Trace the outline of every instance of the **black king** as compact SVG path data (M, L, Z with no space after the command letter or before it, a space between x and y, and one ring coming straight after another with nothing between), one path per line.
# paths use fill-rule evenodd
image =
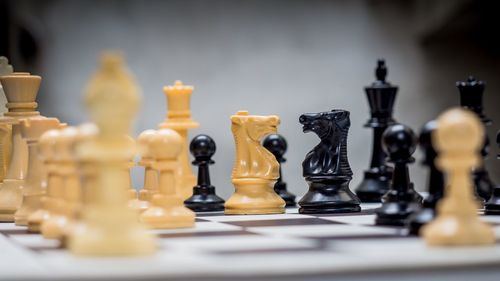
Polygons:
M395 123L395 121L392 116L394 103L397 95L398 87L392 85L386 81L387 69L384 60L378 60L375 72L377 80L370 86L365 88L366 94L370 108L371 117L364 126L373 129L373 141L372 154L370 168L364 172L364 179L356 189L356 193L362 202L380 202L382 197L389 189L390 183L392 176L392 167L386 165L386 155L382 148L381 141L382 135L387 127Z

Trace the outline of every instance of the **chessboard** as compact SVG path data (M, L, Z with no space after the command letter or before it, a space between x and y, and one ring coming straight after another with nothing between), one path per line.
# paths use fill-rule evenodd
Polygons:
M408 236L404 228L374 226L374 210L380 204L362 204L362 213L319 215L299 215L296 208L288 208L286 214L276 215L238 215L230 216L219 213L199 214L196 219L196 225L192 228L165 230L150 230L157 234L159 251L153 257L108 257L90 258L76 257L60 246L58 241L43 239L41 235L28 233L25 228L9 223L0 223L0 280L94 280L98 279L115 280L217 280L252 279L267 280L279 277L289 280L318 277L357 276L371 277L389 273L398 273L408 277L410 273L436 272L442 276L443 272L456 273L463 269L469 273L478 268L496 268L495 275L500 273L500 216L480 216L494 226L498 243L492 247L476 247L428 248L420 237Z

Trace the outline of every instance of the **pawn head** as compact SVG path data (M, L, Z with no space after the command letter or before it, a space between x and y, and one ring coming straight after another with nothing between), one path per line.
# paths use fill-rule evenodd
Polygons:
M209 159L215 154L216 150L216 145L213 139L207 135L201 134L196 136L192 139L192 140L190 144L190 151L193 156L197 159L201 158L205 158Z
M55 156L55 145L57 141L60 136L60 130L56 129L51 129L42 134L39 139L39 152L41 156L45 161L50 160L52 160Z
M151 157L151 155L149 147L151 140L156 133L156 131L151 129L149 129L140 133L140 134L137 139L138 147L140 155L144 158L145 157Z
M174 160L178 157L181 152L183 144L182 137L175 131L171 129L159 129L151 139L150 146L150 152L153 157L157 159L166 160Z
M287 149L287 143L285 139L285 138L278 134L272 134L267 136L266 136L264 140L263 141L263 146L273 154L278 159L282 158Z
M484 141L484 129L479 118L471 111L459 108L454 108L444 112L438 119L438 129L432 139L436 148L440 153L457 155L476 154L478 155L478 153Z
M382 138L383 149L387 154L392 161L404 161L409 162L413 161L412 155L415 151L417 142L417 138L411 128L405 125L401 124L396 124L388 127L384 132Z

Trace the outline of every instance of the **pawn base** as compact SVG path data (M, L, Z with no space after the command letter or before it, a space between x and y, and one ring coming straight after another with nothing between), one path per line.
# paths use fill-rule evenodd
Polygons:
M299 202L299 213L306 214L338 213L342 213L357 212L361 211L359 198L349 189L348 183L350 179L329 180L321 178L317 179L308 178L310 179L306 179L309 185L309 190Z
M66 216L61 215L57 214L51 214L49 218L41 224L40 229L40 231L45 239L61 239L63 236L65 232L64 230L68 224L68 220Z
M156 249L153 237L148 234L141 228L137 227L133 227L124 231L106 231L107 228L79 226L74 232L72 236L68 237L67 244L71 253L81 256L139 256L150 255L154 253Z
M376 225L399 226L404 226L406 223L409 216L417 210L418 204L405 202L403 201L399 202L395 202L386 202L379 208L375 210L376 218L375 223Z
M495 187L491 196L487 203L484 205L485 211L485 215L500 215L500 186L496 186L498 187Z
M42 194L38 194L34 195L25 195L21 206L16 212L14 217L15 219L15 224L21 226L27 226L28 224L28 217L33 213L39 208L41 207L41 202Z
M225 204L225 214L229 214L233 215L238 214L279 214L285 212L285 202L274 190L274 185L277 180L272 180L256 178L247 178L245 179L233 179L232 181L236 190L234 194L229 198Z
M431 246L461 246L484 245L490 245L494 244L496 239L493 228L489 225L481 221L475 214L467 217L459 217L452 214L439 216L435 220L422 228L421 232L427 244Z
M212 194L214 195L194 195L189 198L184 202L185 206L195 212L215 212L224 210L224 200L217 196L218 195Z
M427 208L425 207L417 211L408 218L407 227L408 225L409 234L412 235L419 235L421 228L425 225L429 223L433 220L434 220L436 213L434 209L432 208Z
M380 203L383 196L389 189L390 185L390 179L384 175L377 173L376 174L370 171L365 171L365 176L363 180L360 184L355 191L357 195L361 202L368 203Z
M28 228L28 232L36 233L40 233L41 229L40 230L41 226L42 223L50 218L50 212L44 209L38 209L38 210L31 214L28 218L28 225L27 223Z
M140 216L141 221L151 228L158 229L163 229L186 228L193 227L195 222L195 213L184 206L180 198L175 196L167 196L158 194L153 197L153 205L147 210L143 212Z
M286 187L286 183L281 182L281 185L280 183L276 183L274 187L275 192L284 200L286 204L285 207L295 207L296 205L296 196L288 191Z

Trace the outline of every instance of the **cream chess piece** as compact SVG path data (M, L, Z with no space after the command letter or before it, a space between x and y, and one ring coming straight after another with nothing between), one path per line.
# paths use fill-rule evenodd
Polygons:
M146 255L154 253L156 249L154 237L146 232L145 228L137 222L137 214L127 207L128 196L127 192L128 184L127 178L123 176L123 163L132 158L135 152L135 147L127 138L131 123L138 110L140 99L139 90L132 77L125 69L121 56L109 53L102 56L100 68L90 81L86 93L85 101L92 117L99 130L96 137L79 145L76 149L77 156L81 161L93 163L96 167L94 184L89 191L95 194L89 194L82 210L82 220L80 225L76 227L68 238L68 245L70 252L76 255L106 256L127 255Z
M133 158L128 161L124 162L123 171L123 175L127 180L128 191L129 197L128 206L133 210L140 213L148 209L150 205L148 201L140 199L137 191L134 187L132 183L131 170L135 165ZM130 142L132 146L136 146L135 140L132 137L128 136L127 137Z
M447 181L444 198L437 204L437 215L436 219L424 227L421 232L427 244L431 246L454 246L477 245L489 245L495 243L495 235L492 227L479 219L477 212L477 203L474 198L471 174L472 169L480 165L480 157L479 152L483 141L484 129L479 119L473 113L463 109L455 108L444 112L438 119L438 128L431 138L438 152L436 164L447 176Z
M22 137L21 132L21 119L37 119L41 118L40 113L36 111L37 103L35 102L41 80L40 76L31 75L28 73L12 73L12 74L0 77L1 83L8 102L5 106L9 109L0 120L0 123L12 125L12 149L11 160L8 167L6 176L0 189L0 221L14 221L14 214L21 205L23 196L21 189L26 176L28 160L28 150L26 142Z
M11 148L11 140L12 136L11 125L3 123L0 123L0 184L5 177L10 160ZM8 60L6 57L0 56L0 76L9 75L14 72L12 65L8 64ZM0 84L0 103L4 104L7 102L3 90L1 83ZM0 110L2 113L6 111L3 107Z
M46 185L46 192L40 201L41 207L28 217L28 231L33 232L41 232L40 228L43 222L49 219L51 213L55 207L59 205L57 201L63 194L62 187L63 189L61 177L58 172L59 168L55 160L55 143L60 135L60 130L56 129L52 129L44 133L39 139L39 151L41 159L43 162L47 176Z
M139 195L139 199L146 201L151 202L154 195L158 193L158 172L152 167L153 159L150 149L149 145L153 136L156 134L156 130L145 130L139 135L137 140L139 147L141 158L138 164L144 168L144 182L142 190L140 190Z
M26 140L28 147L28 165L26 177L22 185L23 200L21 205L15 214L15 221L16 225L28 225L28 217L41 207L41 198L46 191L46 183L45 168L39 154L38 144L40 136L45 132L49 130L58 128L60 124L56 118L48 118L40 117L29 119L21 120L21 135Z
M176 179L179 175L176 173L179 165L179 154L181 153L183 145L183 139L179 134L170 129L159 129L151 139L150 144L150 153L155 158L151 166L159 172L159 186L160 192L154 195L152 201L153 205L141 215L140 219L152 228L158 229L191 227L194 226L195 218L195 213L184 206L183 199L178 193L176 186L178 183Z
M177 187L180 195L184 200L188 198L192 195L192 189L196 184L196 178L191 169L191 165L189 159L189 146L188 129L199 128L199 123L195 122L191 117L190 104L191 95L193 91L193 87L184 85L181 81L177 80L173 86L165 86L163 90L167 98L168 109L166 119L158 126L161 128L167 128L175 130L183 138L183 144L182 151L180 155L180 168L178 169L179 177L179 181Z
M263 147L260 140L266 135L277 132L277 127L280 122L279 116L263 116L249 115L247 111L240 111L231 117L231 128L234 137L236 148L236 158L233 169L232 176L232 182L235 187L235 193L225 202L225 214L272 214L285 212L285 202L274 190L274 185L279 177L279 164L273 154Z

